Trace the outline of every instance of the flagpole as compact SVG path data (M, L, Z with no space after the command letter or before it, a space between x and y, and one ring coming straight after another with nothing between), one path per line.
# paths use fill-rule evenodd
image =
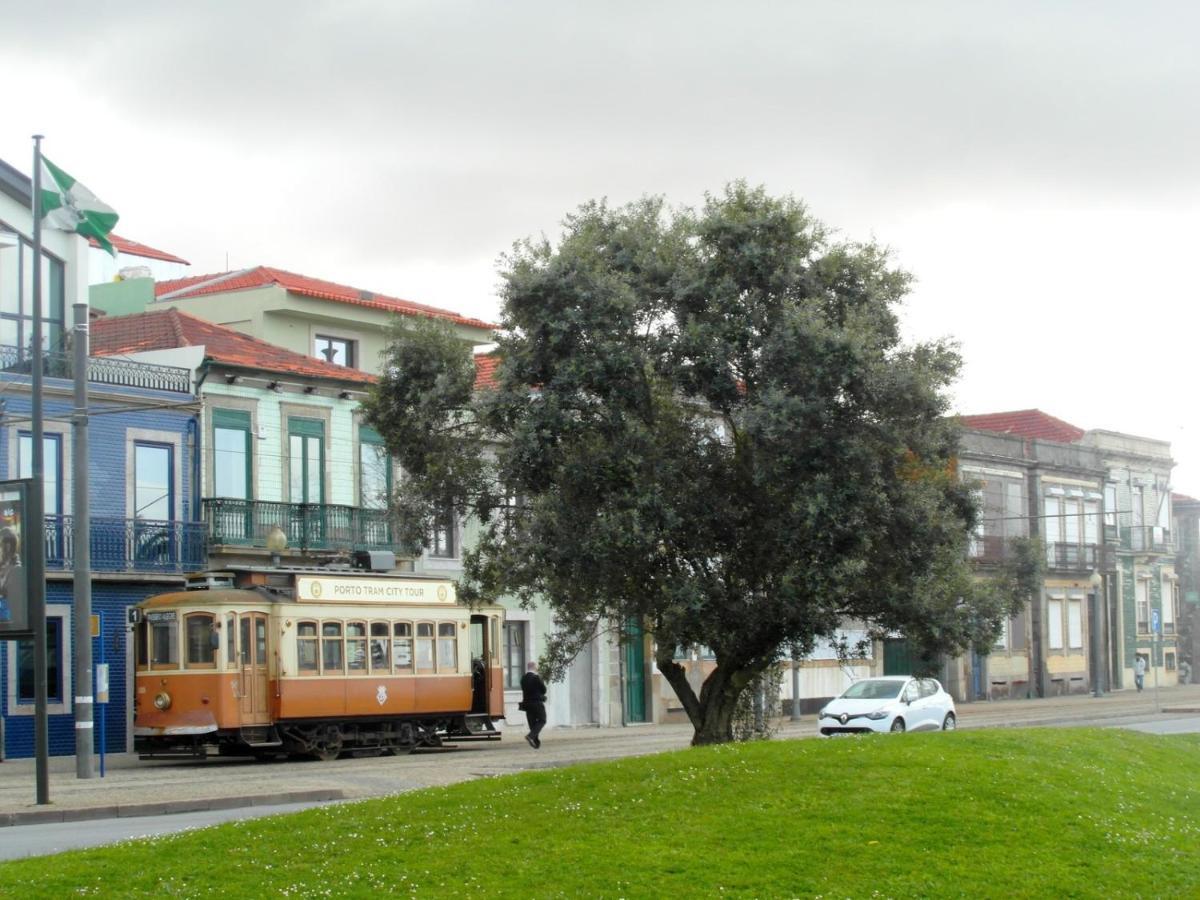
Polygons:
M32 342L31 476L32 484L28 499L28 538L26 544L28 556L29 586L28 604L33 633L34 653L36 800L38 805L49 805L49 770L47 655L47 631L45 595L44 544L45 540L44 497L42 294L41 181L41 142L43 135L33 135L34 145L31 208L33 217Z

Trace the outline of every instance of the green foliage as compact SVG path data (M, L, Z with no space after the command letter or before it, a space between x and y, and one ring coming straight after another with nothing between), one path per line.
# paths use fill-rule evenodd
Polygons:
M951 470L958 432L947 414L946 390L960 367L956 351L944 342L902 346L895 310L911 280L875 245L836 242L799 202L735 182L696 210L669 210L656 198L617 209L591 202L567 218L560 240L520 242L505 260L497 387L470 399L466 351L432 328L398 333L368 416L411 471L397 504L415 540L447 497L483 524L480 542L466 557L466 598L508 597L549 604L559 628L545 656L551 675L561 671L580 643L611 622L642 621L657 640L657 660L704 741L729 739L734 705L743 688L793 643L806 649L850 618L881 629L918 633L931 652L960 651L998 614L985 604L977 610L964 557L975 506ZM711 646L719 663L697 697L672 657L674 646Z
M0 896L27 899L68 897L377 897L381 896L614 897L734 896L743 897L1187 897L1200 895L1200 789L1181 773L1193 771L1200 743L1196 736L1158 737L1103 728L982 731L737 744L501 777L101 848L0 865Z

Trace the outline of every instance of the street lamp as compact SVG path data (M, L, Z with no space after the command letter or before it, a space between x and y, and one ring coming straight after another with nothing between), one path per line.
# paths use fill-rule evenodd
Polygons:
M281 555L288 546L288 539L286 534L280 526L276 525L268 533L266 537L266 546L270 554L271 563L272 567L278 568L281 564Z
M1092 662L1092 679L1093 697L1100 698L1102 694L1100 681L1102 669L1101 660L1100 607L1099 598L1104 582L1103 576L1098 570L1094 570L1089 579L1089 611L1090 639Z

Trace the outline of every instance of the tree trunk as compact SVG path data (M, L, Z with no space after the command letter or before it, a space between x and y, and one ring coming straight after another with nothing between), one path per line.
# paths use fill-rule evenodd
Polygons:
M729 742L733 740L733 719L738 699L747 678L733 676L719 665L706 679L698 698L687 678L687 670L672 658L658 658L656 662L660 670L677 695L694 728L692 744L696 746Z

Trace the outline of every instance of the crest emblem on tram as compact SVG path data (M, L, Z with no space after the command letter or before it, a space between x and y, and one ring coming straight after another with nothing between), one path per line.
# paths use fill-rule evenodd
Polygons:
M388 698L387 693L386 685L380 684L377 689L376 698L378 704L382 706L386 703Z
M447 589L445 585L439 585L437 588L437 598L439 602L445 602L447 598L448 594Z

